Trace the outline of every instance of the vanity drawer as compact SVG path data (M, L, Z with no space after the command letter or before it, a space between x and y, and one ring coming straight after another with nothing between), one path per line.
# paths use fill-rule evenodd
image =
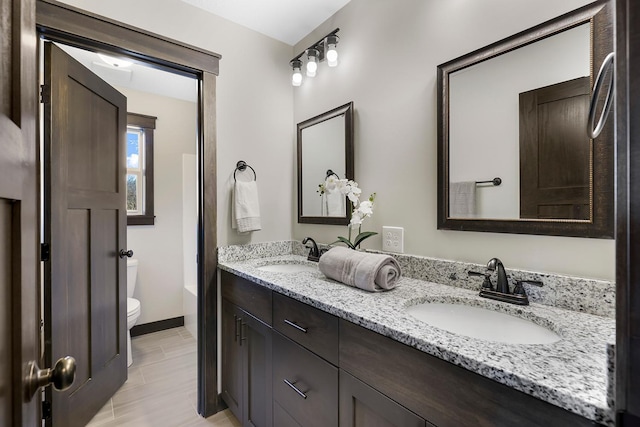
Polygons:
M298 423L307 427L325 427L338 426L338 369L329 363L275 331L273 335L273 397L285 412Z
M339 321L337 317L306 304L274 292L273 297L273 328L335 365L338 365L339 341Z
M272 324L272 291L269 289L223 270L221 270L221 293L223 298L236 305L248 313L252 315L268 325Z

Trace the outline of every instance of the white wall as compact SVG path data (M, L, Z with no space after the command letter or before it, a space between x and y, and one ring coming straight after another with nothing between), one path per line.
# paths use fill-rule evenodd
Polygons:
M382 224L405 227L405 253L481 263L497 255L509 267L613 280L615 271L614 240L609 240L437 230L436 66L445 62L586 4L588 0L543 1L507 0L462 1L406 0L399 2L384 0L353 0L296 46L296 53L335 28L340 27L340 66L330 69L322 62L315 79L304 79L302 86L294 90L294 122L299 122L352 100L355 108L355 176L365 194L377 192L376 204L373 217L364 221L363 229L381 232ZM345 232L344 227L293 223L293 235L297 240L310 235L322 242L330 242ZM380 236L375 236L362 246L381 249Z
M141 301L141 314L137 324L141 324L176 317L183 316L183 235L182 158L184 153L195 155L196 149L196 103L131 90L119 87L118 89L127 97L127 111L157 117L154 133L154 212L156 216L155 226L127 226L128 248L134 250L134 258L139 259L137 285L133 296Z
M292 47L177 0L64 0L65 3L177 40L221 54L220 74L217 80L217 144L218 246L236 244L291 239L291 231L295 159L292 92L289 61L293 55ZM231 229L230 214L230 187L233 181L233 171L238 160L245 160L257 171L263 230L243 235Z

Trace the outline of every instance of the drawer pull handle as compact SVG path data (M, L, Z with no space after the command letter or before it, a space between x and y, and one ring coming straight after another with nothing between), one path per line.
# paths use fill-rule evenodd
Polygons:
M306 329L287 319L284 319L284 323L285 323L300 331L304 333L307 333L307 329Z
M239 338L240 332L239 333L238 323L239 319L237 315L234 314L234 341L237 342Z
M294 385L295 384L291 382L286 379L283 379L284 383L288 385L290 387L299 395L304 399L308 398L306 397L308 396L304 393Z

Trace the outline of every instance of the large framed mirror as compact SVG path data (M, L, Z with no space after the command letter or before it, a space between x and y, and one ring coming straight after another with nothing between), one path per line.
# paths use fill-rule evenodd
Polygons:
M330 184L333 179L354 179L354 143L353 120L353 101L297 124L298 223L305 223L344 225L349 224L350 205L347 201L346 196L334 190Z
M614 237L614 149L613 120L609 120L599 137L591 141L587 133L587 119L593 81L606 55L613 50L611 11L607 1L598 1L473 52L438 66L438 228L442 229L607 238Z

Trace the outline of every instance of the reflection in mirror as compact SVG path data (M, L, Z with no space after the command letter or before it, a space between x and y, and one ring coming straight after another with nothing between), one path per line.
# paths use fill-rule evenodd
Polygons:
M612 48L611 19L606 2L599 1L452 61L438 66L439 174L439 228L451 229L601 237L613 237L612 191L613 175L612 165L613 142L611 129L592 142L587 135L587 120L594 69ZM493 178L500 177L500 185L494 185Z
M303 223L337 224L343 225L348 223L349 206L344 195L337 190L333 182L338 179L353 179L353 139L352 102L312 118L298 124L298 222Z
M572 184L565 168L557 168L559 163L585 172L589 171L590 157L588 153L589 141L585 129L589 101L590 29L587 23L491 59L449 74L449 113L450 127L449 136L450 194L450 217L465 218L515 219L534 216L520 213L522 197L532 197L532 191L521 192L521 188L531 190L537 183L536 176L522 174L532 169L537 173L536 162L546 173L541 174L548 184L541 191L549 198L554 198L554 205L573 203L574 199L559 200L555 194L547 194L555 189ZM566 102L576 102L574 93L558 87L560 101L549 102L550 94L540 101L540 109L527 105L522 113L520 103L525 93L534 92L533 99L540 97L534 93L560 82L570 81L586 76L586 94L580 97L578 108L583 114L582 120L576 120L575 108ZM534 124L542 128L531 131L536 137L550 125L557 125L540 147L536 138L529 138L522 147L519 143L529 130L521 128L521 123L529 114ZM579 202L588 206L589 173L580 175L581 196L587 197ZM503 179L501 185L474 184L497 176ZM475 191L475 203L464 203L465 197L454 197L463 194L473 195ZM562 150L554 146L554 141L565 147L568 142L572 147ZM554 154L575 154L575 158L555 157ZM468 192L464 191L464 182L472 182ZM576 152L573 147L586 147ZM567 141L566 135L577 137ZM488 125L497 121L501 125ZM537 149L544 151L538 156Z

